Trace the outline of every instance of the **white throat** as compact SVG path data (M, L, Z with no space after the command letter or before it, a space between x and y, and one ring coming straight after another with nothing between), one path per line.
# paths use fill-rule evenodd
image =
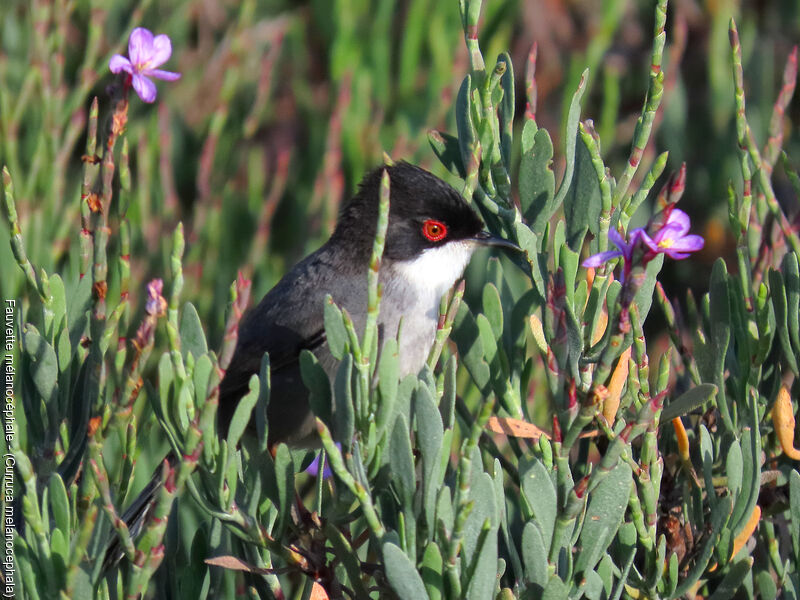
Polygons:
M442 297L463 273L476 246L473 241L453 241L442 246L426 249L415 259L393 262L381 279L384 287L380 317L388 335L394 335L402 317L402 326L399 342L402 374L415 373L421 369L427 357L434 339L440 301Z
M453 241L442 246L425 249L417 258L406 261L399 261L394 264L394 271L404 279L407 286L412 289L421 302L430 304L437 314L440 299L463 273L475 248L474 241Z

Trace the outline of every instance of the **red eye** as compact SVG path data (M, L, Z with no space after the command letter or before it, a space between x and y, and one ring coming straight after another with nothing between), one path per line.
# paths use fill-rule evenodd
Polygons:
M447 234L447 228L442 222L432 219L428 219L423 223L422 230L423 235L431 242L438 242L445 238Z

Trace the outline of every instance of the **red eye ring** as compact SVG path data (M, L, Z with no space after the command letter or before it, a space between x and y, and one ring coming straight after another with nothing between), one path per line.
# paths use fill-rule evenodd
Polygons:
M432 242L439 242L447 236L447 228L445 224L437 220L429 219L422 224L422 232L426 239Z

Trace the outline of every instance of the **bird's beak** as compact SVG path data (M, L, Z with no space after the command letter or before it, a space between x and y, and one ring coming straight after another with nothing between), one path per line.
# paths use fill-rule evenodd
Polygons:
M473 241L481 245L499 247L511 249L517 251L521 251L521 248L512 242L508 240L492 234L487 231L481 231L472 238Z

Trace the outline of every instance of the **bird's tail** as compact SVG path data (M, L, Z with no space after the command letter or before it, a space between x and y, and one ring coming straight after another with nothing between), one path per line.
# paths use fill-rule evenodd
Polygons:
M163 468L159 467L148 483L122 515L121 519L128 528L131 539L135 540L140 535L154 508L158 494L164 483ZM118 535L115 534L113 538L107 546L103 562L103 574L117 566L125 555L123 547ZM174 453L170 452L165 459L169 468L173 468L178 461Z

